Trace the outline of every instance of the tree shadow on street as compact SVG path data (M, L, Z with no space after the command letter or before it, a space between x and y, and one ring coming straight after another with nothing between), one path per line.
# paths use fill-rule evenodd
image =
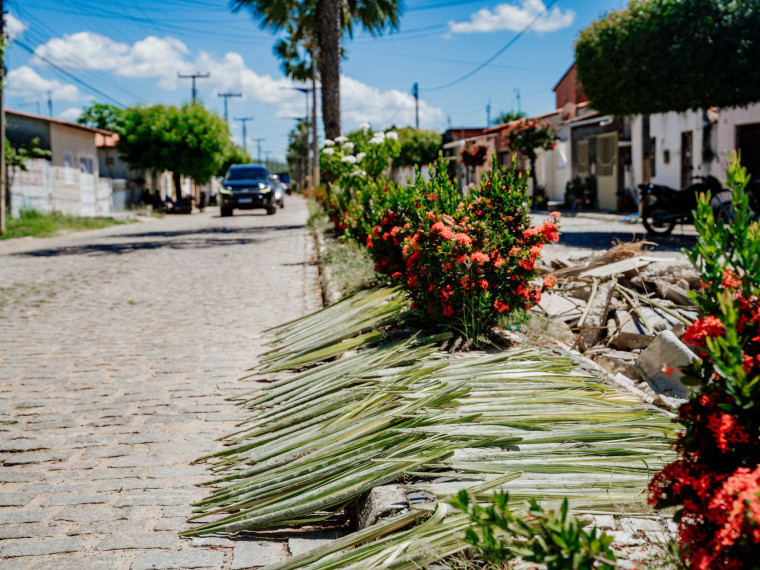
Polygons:
M680 251L685 248L690 250L696 242L696 236L690 235L651 236L642 231L620 232L600 231L602 232L589 231L585 232L562 232L560 235L559 246L565 246L596 249L610 249L617 241L628 242L644 240L657 244L653 249L657 251Z
M182 250L215 248L228 246L241 245L271 241L272 238L261 239L257 238L229 238L227 239L181 239L110 243L88 244L56 248L42 249L16 253L15 256L38 257L48 257L86 255L103 255L124 254L144 250L171 249Z

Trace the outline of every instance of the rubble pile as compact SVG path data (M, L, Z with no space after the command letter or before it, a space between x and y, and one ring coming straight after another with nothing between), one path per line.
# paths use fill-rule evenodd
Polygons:
M689 390L680 381L680 370L697 357L680 339L689 325L698 317L697 309L688 293L700 286L699 276L690 263L682 256L665 259L650 255L647 246L656 244L640 241L618 244L587 262L573 264L555 260L544 272L555 274L560 284L551 294L546 294L532 310L542 314L552 322L547 332L568 349L574 349L606 371L619 383L628 383L647 395L647 400L674 408L687 399Z

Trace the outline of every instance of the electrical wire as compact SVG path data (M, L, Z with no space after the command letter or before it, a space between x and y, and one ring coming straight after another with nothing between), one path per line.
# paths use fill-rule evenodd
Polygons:
M445 89L463 81L486 67L502 54L510 47L521 37L555 4L557 0L550 0L548 4L519 32L504 46L491 57L471 71L450 82L436 87L428 88L420 88L421 90L430 91L436 91Z
M120 107L127 107L124 103L114 98L68 72L58 66L43 56L36 55L36 57L43 61L75 83L109 100ZM23 42L18 39L14 39L13 43L19 46L31 54L35 55L35 50Z

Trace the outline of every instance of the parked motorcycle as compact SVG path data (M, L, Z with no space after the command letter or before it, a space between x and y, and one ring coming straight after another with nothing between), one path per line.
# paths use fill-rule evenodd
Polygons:
M680 190L652 183L639 184L640 193L641 215L643 224L649 233L660 236L666 236L671 234L677 223L692 223L699 194L709 191L713 197L711 201L716 215L728 219L726 204L731 205L731 192L724 189L716 178L710 175L694 177L697 181Z

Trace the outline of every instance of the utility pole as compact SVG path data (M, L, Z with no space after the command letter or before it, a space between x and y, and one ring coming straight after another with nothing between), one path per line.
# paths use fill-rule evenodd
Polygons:
M6 174L4 165L5 161L5 112L3 104L3 99L4 89L0 89L0 235L4 234L6 229L6 183L5 178ZM4 0L0 0L0 41L5 46L4 23ZM3 58L4 52L0 49L0 87L4 82L4 63Z
M52 118L53 116L53 108L52 95L52 91L48 89L48 97L47 101L48 105L49 117Z
M490 127L491 123L491 100L489 97L488 103L486 107L487 117L487 127Z
M235 93L230 92L226 93L219 93L218 96L223 98L224 102L224 114L225 122L229 125L228 116L228 99L231 97L242 97L242 93Z
M243 117L239 118L235 118L235 120L240 121L241 121L242 125L243 148L247 151L247 147L246 138L247 134L246 125L247 121L252 120L255 118L253 117Z
M419 86L416 81L413 86L412 92L415 99L415 121L416 129L419 129Z
M519 115L521 112L521 104L520 89L518 88L514 88L514 91L516 95L517 103L517 109Z
M210 72L202 73L198 72L191 74L184 75L178 72L178 78L192 78L192 85L191 89L192 97L192 104L195 105L197 97L196 80L198 78L207 78L210 76Z
M261 142L267 139L263 138L255 138L257 139L252 139L256 142L257 146L257 162L261 163Z

